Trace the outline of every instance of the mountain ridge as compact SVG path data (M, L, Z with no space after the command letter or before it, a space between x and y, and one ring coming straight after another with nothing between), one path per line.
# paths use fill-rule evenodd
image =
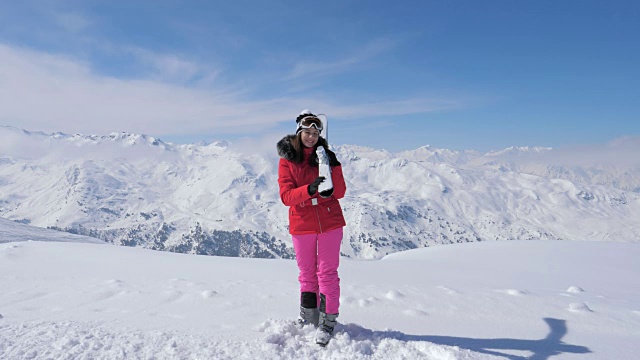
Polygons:
M169 251L231 256L292 258L293 254L287 226L287 208L280 203L277 184L277 156L275 151L248 155L233 150L230 142L176 145L145 135L114 133L104 136L33 133L10 127L0 127L0 139L5 139L0 158L0 216L37 226L57 229L100 238L111 243ZM555 149L528 147L511 147L502 152L455 151L424 146L415 150L396 153L353 145L332 146L343 164L348 191L342 203L347 223L342 249L343 256L367 259L379 258L394 252L440 244L477 241L523 239L563 239L637 241L640 237L640 166L570 166L541 161L531 155L548 159ZM624 141L624 148L628 153L630 141ZM513 158L514 151L524 156Z

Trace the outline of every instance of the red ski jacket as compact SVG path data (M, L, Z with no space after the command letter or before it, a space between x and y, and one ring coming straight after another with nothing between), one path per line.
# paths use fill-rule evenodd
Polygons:
M289 206L289 232L294 235L307 234L318 234L345 226L346 224L339 201L345 194L346 188L341 165L331 167L334 190L332 195L327 198L320 197L317 191L312 197L308 193L307 187L319 176L319 169L309 164L308 158L315 148L305 148L304 161L300 163L295 163L284 156L279 160L278 179L281 199L284 205Z

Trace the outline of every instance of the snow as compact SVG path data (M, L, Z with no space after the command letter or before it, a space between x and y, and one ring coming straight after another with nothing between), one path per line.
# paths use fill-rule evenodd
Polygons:
M33 241L50 241L73 242L95 243L102 244L105 243L98 239L61 232L53 230L40 228L31 226L26 226L20 223L0 218L0 244L8 242L23 241L26 239Z
M54 227L91 235L113 243L185 252L234 256L266 256L286 258L292 255L286 206L282 205L278 192L276 143L282 137L224 143L177 145L146 135L119 133L107 135L82 135L48 134L0 126L0 217L42 227ZM341 202L347 225L341 252L353 258L379 259L388 254L413 248L461 242L496 240L568 240L636 242L640 239L640 147L640 140L632 138L589 149L552 149L513 147L501 152L484 153L439 149L427 146L397 153L351 145L332 146L343 166L348 192ZM246 252L234 251L240 235L256 246L245 246ZM227 240L231 244L216 249L201 244Z
M640 349L640 261L640 243L560 241L529 241L483 242L425 248L396 253L375 261L342 260L340 271L342 290L339 322L334 340L324 349L313 344L313 329L298 329L292 324L298 308L297 268L293 260L246 259L180 254L86 242L95 240L78 236L69 241L69 235L2 220L0 227L0 359L414 359L636 359Z

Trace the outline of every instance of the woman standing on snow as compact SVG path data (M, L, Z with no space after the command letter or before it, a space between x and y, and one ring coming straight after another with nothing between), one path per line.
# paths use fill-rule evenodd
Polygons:
M338 272L340 249L345 221L338 199L343 198L346 191L341 165L333 152L328 149L328 143L320 134L323 128L323 121L306 109L296 119L297 128L295 135L288 135L278 142L277 149L280 156L278 172L278 179L281 201L289 208L289 231L292 236L298 266L301 297L300 315L297 322L301 327L310 324L317 327L315 339L318 344L325 346L331 338L338 314L340 291ZM319 176L319 164L316 150L319 146L323 146L329 158L333 188L322 192L318 191L320 185L326 178Z

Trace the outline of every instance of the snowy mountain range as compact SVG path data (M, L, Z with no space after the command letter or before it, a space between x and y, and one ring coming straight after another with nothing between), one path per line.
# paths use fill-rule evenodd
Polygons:
M262 150L257 147L250 152L237 144L222 142L182 145L173 144L145 135L116 133L105 136L34 132L0 126L0 217L36 226L92 236L115 244L186 253L248 257L291 258L293 253L287 227L287 210L278 196L276 138L268 139L272 147ZM367 259L379 258L391 253L430 245L494 240L537 239L631 241L640 240L640 139L626 138L601 146L562 149L515 147L495 152L455 151L425 147L397 153L351 145L333 146L342 163L348 190L342 203L347 223L342 249L343 256Z

